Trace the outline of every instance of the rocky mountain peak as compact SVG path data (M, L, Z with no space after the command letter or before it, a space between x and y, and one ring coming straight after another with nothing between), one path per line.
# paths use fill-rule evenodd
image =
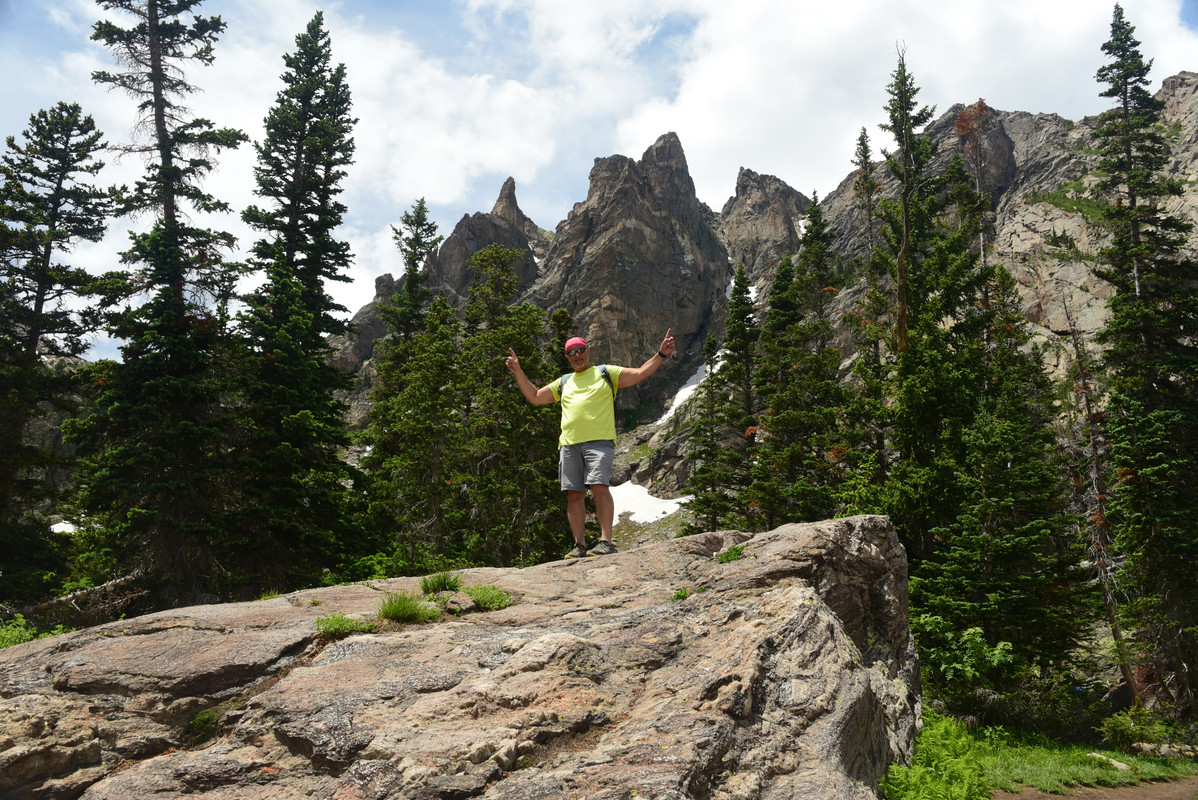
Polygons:
M576 205L557 229L530 298L542 308L566 308L574 317L577 329L596 349L596 361L637 367L656 351L668 327L679 342L679 353L654 380L620 395L620 407L631 407L647 396L661 398L692 371L701 353L702 343L717 317L728 277L728 257L697 197L678 135L668 132L646 150L639 162L621 154L594 160L587 199Z
M775 176L759 173L741 166L737 177L735 195L726 202L720 215L719 234L728 249L732 264L744 263L751 282L760 288L771 280L778 264L785 255L796 253L799 243L799 221L806 213L810 200Z

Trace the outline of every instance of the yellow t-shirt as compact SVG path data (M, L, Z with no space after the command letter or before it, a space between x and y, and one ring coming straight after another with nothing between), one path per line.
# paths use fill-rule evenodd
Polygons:
M572 445L590 441L605 440L615 441L616 435L614 408L614 389L618 389L621 367L608 365L607 370L613 384L609 386L595 366L568 376L559 396L560 381L556 381L550 385L555 399L562 404L560 446Z

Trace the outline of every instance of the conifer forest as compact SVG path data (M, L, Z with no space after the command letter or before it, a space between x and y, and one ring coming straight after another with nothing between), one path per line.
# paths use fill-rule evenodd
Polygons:
M24 131L9 131L0 161L0 622L38 632L179 605L252 599L269 592L474 566L521 566L560 558L569 540L557 472L557 409L526 404L498 355L512 347L538 386L569 370L561 345L574 331L569 313L517 301L519 251L489 244L469 259L475 282L462 306L428 289L424 265L443 240L421 199L392 228L405 275L381 310L389 332L377 345L369 424L358 432L347 427L344 395L356 378L329 364L329 337L347 333L346 311L329 296L329 282L349 280L350 246L339 238L344 171L355 160L353 92L319 12L295 35L260 142L188 111L195 71L219 58L223 21L201 13L201 0L98 0L125 22L97 21L91 34L117 65L92 79L136 100L127 131L99 131L84 107L67 102L33 112ZM1108 321L1095 338L1073 337L1067 376L1051 375L1021 314L1012 274L988 254L991 201L981 177L989 110L981 101L957 117L963 152L945 163L923 130L933 118L900 48L879 117L891 140L876 154L864 128L847 165L869 253L850 260L838 255L818 197L811 203L798 250L781 261L767 295L753 299L743 265L734 274L723 335L707 341L706 376L681 417L689 435L688 533L733 528L749 531L855 514L887 514L909 553L910 607L926 698L953 713L1065 735L1087 733L1116 708L1145 709L1192 735L1198 727L1198 279L1191 225L1167 209L1182 185L1166 172L1167 136L1134 26L1116 4L1093 90L1108 102L1094 139L1099 168L1089 198L1109 243L1092 257L1095 273L1111 286ZM227 150L253 148L256 203L238 209L206 190L204 178ZM72 264L73 249L136 217L142 221L113 269L100 275ZM100 186L100 167L118 154L136 154L145 168L133 185ZM237 214L258 236L235 262L231 234L193 221ZM861 302L842 320L832 320L838 291L864 285ZM118 342L119 358L94 359L88 345L99 334ZM89 617L70 620L70 597L88 597ZM852 334L852 354L838 347L837 324Z

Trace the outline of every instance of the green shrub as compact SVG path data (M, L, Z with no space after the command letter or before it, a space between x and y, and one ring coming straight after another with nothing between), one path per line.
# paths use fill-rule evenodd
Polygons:
M11 646L68 632L72 630L61 625L56 626L52 629L44 632L40 631L20 614L16 614L12 619L6 622L0 622L0 649Z
M218 730L221 715L213 709L207 709L196 714L188 724L186 733L191 747L210 739Z
M1159 744L1168 741L1169 731L1165 724L1145 709L1130 709L1115 714L1105 719L1097 729L1111 746L1123 751L1130 751L1132 746L1137 743Z
M513 604L513 598L497 586L488 585L468 587L464 590L471 598L478 607L485 611L499 610Z
M369 633L375 630L374 624L366 621L352 618L340 613L336 613L317 618L315 624L320 634L326 638L335 640L340 639L355 633Z
M421 590L425 595L448 591L449 592L456 592L461 591L461 582L459 576L455 573L445 572L435 574L426 576L421 579Z
M433 621L440 617L440 609L426 601L419 595L400 592L387 594L381 604L377 614L380 618L402 623L421 623Z
M687 599L690 594L689 588L682 588L674 593L670 599L676 601Z
M885 800L990 800L990 790L972 740L962 724L953 719L924 710L924 726L915 744L915 753L911 766L892 765L882 784Z
M728 548L719 554L717 559L718 563L728 563L736 561L742 557L745 545L736 545Z

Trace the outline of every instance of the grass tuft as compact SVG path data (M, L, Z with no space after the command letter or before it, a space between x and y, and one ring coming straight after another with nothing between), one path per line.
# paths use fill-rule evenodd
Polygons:
M317 618L315 624L320 634L327 639L338 640L355 633L369 633L375 630L374 624L366 621L352 618L340 613L336 613Z
M497 586L488 585L468 587L464 590L471 598L478 607L485 611L491 611L505 608L513 604L513 598Z
M401 623L421 623L434 621L440 617L441 612L438 607L426 601L419 595L400 592L398 593L388 593L384 598L377 613L379 618Z
M456 592L461 591L461 582L460 578L456 573L448 572L443 572L426 576L421 579L421 590L425 595L434 594L441 592Z

